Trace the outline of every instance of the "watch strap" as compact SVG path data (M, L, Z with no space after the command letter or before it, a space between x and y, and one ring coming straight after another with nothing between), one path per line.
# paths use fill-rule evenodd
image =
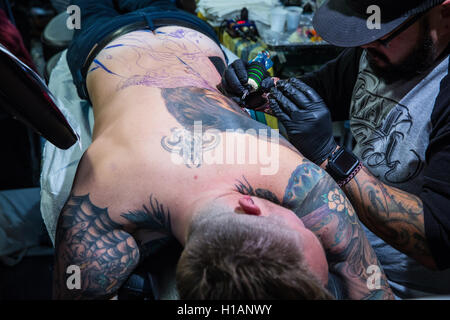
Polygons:
M341 188L345 185L354 178L354 177L361 169L363 165L361 161L350 151L345 148L341 147L333 152L329 157L327 167L326 165L326 170L337 183ZM339 173L337 168L336 168L334 163L337 159L337 158L341 157L343 153L348 153L352 155L358 163L355 163L355 167L347 174L343 175Z
M351 181L362 168L363 164L360 162L358 165L347 178L341 181L338 181L337 184L338 184L340 188L344 187L347 183Z

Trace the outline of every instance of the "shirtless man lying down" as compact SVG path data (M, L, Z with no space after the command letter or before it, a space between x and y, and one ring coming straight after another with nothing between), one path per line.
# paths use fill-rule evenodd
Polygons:
M328 290L329 272L342 282L343 299L389 299L393 297L385 276L349 202L337 185L324 171L303 157L285 140L254 120L216 89L225 63L225 58L210 27L192 15L172 8L168 1L160 1L139 10L113 16L112 1L76 1L85 17L83 29L79 30L68 52L68 62L80 94L92 102L95 120L92 144L81 159L69 198L60 215L57 228L54 285L54 298L73 299L106 299L114 297L121 286L139 264L174 238L184 247L177 269L177 285L181 299L333 299ZM81 289L67 288L67 268L72 265L80 266ZM269 168L261 163L262 153L275 165ZM236 157L230 156L232 139L238 144ZM108 36L109 23L124 22L109 29L115 36ZM93 10L92 6L100 6L102 10ZM259 159L251 161L257 151ZM158 10L161 2L165 11ZM104 12L111 14L103 19Z

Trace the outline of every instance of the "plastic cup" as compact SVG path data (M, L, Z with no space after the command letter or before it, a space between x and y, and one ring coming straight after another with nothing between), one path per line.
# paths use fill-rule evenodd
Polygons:
M271 16L271 30L277 32L283 32L286 21L287 15L287 11L283 8L276 8L272 11Z
M289 7L287 10L287 29L288 31L292 31L296 29L299 25L300 20L302 12L303 12L303 8L299 7Z

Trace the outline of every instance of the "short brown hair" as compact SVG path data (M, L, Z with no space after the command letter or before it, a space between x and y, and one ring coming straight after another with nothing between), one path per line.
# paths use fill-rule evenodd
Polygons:
M193 300L214 299L250 299L254 300L273 299L306 299L310 300L325 299L333 299L332 295L323 287L318 279L309 269L304 262L300 244L293 235L294 231L284 228L265 217L257 217L234 213L228 214L224 213L210 218L203 218L193 222L191 227L186 245L178 263L176 274L177 288L181 299Z

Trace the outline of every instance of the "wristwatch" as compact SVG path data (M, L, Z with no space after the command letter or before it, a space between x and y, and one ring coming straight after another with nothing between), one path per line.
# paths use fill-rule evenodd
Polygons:
M332 154L328 160L328 163L326 167L326 170L331 176L340 186L344 184L349 181L343 182L347 179L353 174L354 176L357 169L361 167L359 159L351 152L342 147Z

